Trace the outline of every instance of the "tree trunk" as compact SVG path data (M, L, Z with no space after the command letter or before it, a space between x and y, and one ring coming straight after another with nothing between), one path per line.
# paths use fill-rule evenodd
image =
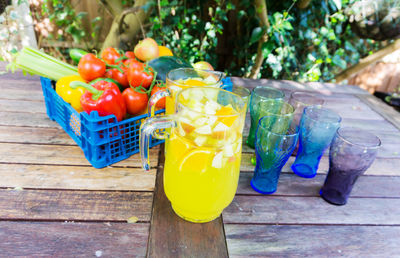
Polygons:
M265 29L263 36L259 39L258 43L257 52L255 63L250 73L249 78L255 79L257 78L260 71L260 69L264 60L264 57L262 51L262 47L264 43L268 41L268 36L267 32L270 25L268 19L267 9L266 2L265 0L255 0L255 7L258 17L259 18L261 27Z
M348 78L352 75L360 71L365 68L371 64L376 62L383 58L385 56L393 52L398 49L400 49L400 39L397 39L392 43L385 47L379 50L373 54L366 57L362 59L356 64L339 73L339 74L335 76L336 83L338 83Z
M119 48L125 50L132 50L135 43L134 38L142 29L143 22L147 19L149 15L151 10L144 12L141 7L149 0L136 0L134 6L121 12L117 13L117 9L115 3L121 1L105 0L100 1L105 2L110 6L106 8L116 15L113 21L109 32L102 46L102 50L108 47L114 47Z

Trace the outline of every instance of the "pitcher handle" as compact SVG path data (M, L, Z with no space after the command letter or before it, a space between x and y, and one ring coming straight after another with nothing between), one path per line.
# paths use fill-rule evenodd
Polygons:
M150 138L152 136L158 139L166 139L169 137L169 133L165 131L161 134L162 133L156 133L156 130L169 128L176 127L177 125L176 119L174 115L170 115L166 116L161 116L151 117L147 119L141 124L140 129L140 143L139 141L142 166L146 171L150 170L149 152Z
M156 105L157 102L164 97L171 96L173 96L172 95L169 89L164 89L166 90L162 90L158 91L152 95L151 96L148 103L148 115L149 117L153 117L155 113L155 109Z

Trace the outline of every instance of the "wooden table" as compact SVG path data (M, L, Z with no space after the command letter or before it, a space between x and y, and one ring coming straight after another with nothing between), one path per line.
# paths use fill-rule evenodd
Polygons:
M194 224L183 221L174 214L164 194L162 182L164 155L161 147L153 148L151 159L154 168L147 174L140 169L139 154L105 169L94 169L86 160L81 150L57 123L48 119L38 77L24 77L21 73L7 74L0 75L0 244L1 256L118 257L145 256L166 257L183 257L270 256L327 256L365 257L372 256L389 257L400 256L400 114L357 87L315 83L305 85L296 82L260 80L256 81L234 78L234 83L252 87L256 85L271 85L289 92L295 90L314 91L325 99L327 107L337 111L343 118L343 125L351 125L370 130L382 139L382 147L374 164L357 182L347 205L338 207L326 203L318 194L328 168L328 158L323 156L317 177L310 179L300 178L291 172L289 166L294 161L293 156L284 168L275 194L263 196L253 191L249 185L254 167L250 161L254 151L244 146L239 185L235 199L217 220L204 224ZM0 71L5 69L2 62Z

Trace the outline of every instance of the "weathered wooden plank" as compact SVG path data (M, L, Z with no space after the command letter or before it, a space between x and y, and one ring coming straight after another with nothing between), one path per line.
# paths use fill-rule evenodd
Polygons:
M75 165L90 166L90 164L85 157L83 152L79 146L66 146L50 145L24 144L4 143L0 143L0 162L3 163L36 164L61 165ZM114 164L111 166L120 167L141 167L141 162L140 155L138 152L127 159ZM159 145L150 149L150 160L151 166L156 166L158 158Z
M365 173L367 175L380 175L380 176L384 175L389 176L400 176L400 159L396 158L390 159L377 158L371 166ZM246 172L254 172L254 166L251 162L251 158L254 154L247 153L243 153L242 156L241 167L241 171ZM326 174L329 168L329 162L328 157L324 156L321 159L318 170L318 174ZM286 172L293 173L290 167L293 163L296 158L292 155L282 169L282 172Z
M163 185L163 166L157 171L156 186L154 194L154 199L151 223L148 252L148 257L228 257L222 220L221 217L211 222L199 224L188 222L178 217L172 209L170 203L165 195Z
M360 176L353 188L351 195L353 197L391 197L400 198L400 176ZM316 175L316 177L310 179L299 177L294 174L281 173L279 180L277 190L273 195L288 196L319 196L319 191L324 183L326 175ZM250 182L253 176L253 173L241 173L240 175L237 194L242 195L261 195L252 189Z
M398 129L395 127L390 123L385 120L375 120L373 121L360 119L350 118L343 118L341 124L342 127L348 126L349 127L356 127L361 128L367 130L372 130L377 131L375 130L385 131L389 131L398 132Z
M357 95L360 99L381 115L387 120L399 129L400 129L400 112L397 111L392 107L384 103L379 99L373 96L369 95L363 96L365 95Z
M295 226L284 225L282 226L276 225L231 225L227 224L225 229L229 254L232 257L251 257L255 256L262 257L398 257L400 251L399 238L400 227L372 226Z
M223 215L224 223L257 223L280 224L341 224L384 225L400 225L400 199L384 198L349 198L348 203L343 206L338 206L329 204L319 197L282 197L270 195L260 196L244 196L240 195L235 197L232 203L224 210Z
M44 100L43 94L39 91L36 93L35 91L27 90L13 89L15 88L10 89L0 86L0 99L17 100L35 101L44 101ZM45 106L44 102L43 103Z
M384 120L384 118L376 112L373 110L367 105L362 102L348 103L344 103L326 102L325 104L324 102L324 107L330 109L338 114L343 118L353 118L369 120Z
M101 169L96 169L92 167L64 166L38 165L4 164L0 164L0 187L9 188L20 187L24 188L51 189L65 189L96 190L118 190L141 191L153 191L155 182L155 171L153 168L150 172L146 172L140 168L123 168L109 167Z
M53 121L48 118L47 114L43 113L38 113L16 112L4 112L0 111L0 126L19 126L36 127L57 128L61 128L61 126L59 126L57 122Z
M7 126L0 126L0 142L19 143L51 144L72 145L77 145L74 141L63 129L59 128L29 127Z
M0 110L3 112L17 112L38 113L46 113L46 107L44 102L40 101L19 100L3 99L0 98Z
M48 190L22 190L0 189L0 219L5 220L52 220L95 221L127 221L130 217L135 216L141 221L150 221L152 200L153 194L149 192L134 192L90 191Z
M275 88L294 91L310 91L323 93L327 94L332 93L360 94L369 94L368 92L356 86L348 85L341 85L329 83L321 83L317 82L301 83L293 81L283 80L275 80L265 79L255 80L243 78L235 77L231 77L233 84L244 86L251 89L259 85L269 86Z
M149 225L148 223L127 224L123 223L76 223L67 222L63 223L57 222L18 222L2 221L0 224L0 248L3 257L101 257L144 257L146 253Z

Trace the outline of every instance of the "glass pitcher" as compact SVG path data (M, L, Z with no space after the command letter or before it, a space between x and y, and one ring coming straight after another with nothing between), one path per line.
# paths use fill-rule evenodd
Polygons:
M242 98L237 95L219 88L205 87L192 87L180 91L176 97L176 113L171 115L151 117L142 124L140 130L140 148L143 168L149 170L149 146L150 136L169 139L165 144L164 187L167 198L169 199L176 214L186 220L197 223L208 222L218 217L224 208L230 204L236 192L239 176L241 159L242 139L242 133L244 125L246 106ZM163 134L156 134L155 130L170 128Z
M225 77L225 73L216 71L196 69L192 68L178 68L172 70L167 74L166 81L166 90L156 92L154 95L152 95L149 101L149 109L148 107L149 116L154 116L155 105L161 98L166 97L166 114L173 114L175 110L175 101L177 93L183 89L198 86L215 87L219 88L222 84L222 81Z

